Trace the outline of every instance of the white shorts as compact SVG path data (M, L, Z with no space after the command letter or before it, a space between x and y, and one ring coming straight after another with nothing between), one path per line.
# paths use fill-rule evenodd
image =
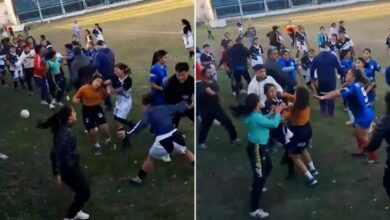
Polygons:
M194 46L194 41L192 35L188 37L188 43L186 38L184 35L183 38L184 44L186 49L189 48L193 48Z
M23 71L21 70L14 70L16 71L11 71L11 73L13 74L12 78L13 76L13 80L17 80L23 78Z
M175 129L170 132L156 137L155 141L149 151L149 155L153 158L159 160L160 160L164 157L169 156L169 154L160 141L161 141L170 137L174 135L177 130L178 129ZM185 154L187 149L186 150L186 146L183 146L175 142L175 139L174 136L172 140L173 144L173 151L170 153L175 154ZM175 135L179 135L181 134L177 134Z
M124 119L126 120L128 115L131 110L131 107L127 108L121 108L115 107L114 110L114 116L118 117L119 118Z
M311 77L310 72L308 69L307 71L305 71L302 75L304 79L305 83L309 83L311 81Z
M252 59L251 62L251 66L253 67L259 64L263 64L263 60L262 57L258 57L260 58L257 60Z
M301 43L297 43L297 49L300 51L307 52L308 50L306 43L302 44Z

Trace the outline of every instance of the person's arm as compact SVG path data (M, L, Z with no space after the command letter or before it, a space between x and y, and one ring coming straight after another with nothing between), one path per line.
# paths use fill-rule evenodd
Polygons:
M261 115L257 115L259 116L254 119L257 121L255 121L258 126L261 126L267 128L274 128L278 127L279 124L281 120L281 116L280 112L273 114L273 117L269 117Z
M151 73L149 79L150 84L152 89L159 90L159 91L163 91L164 88L162 86L158 86L156 83L158 80L158 76L152 72Z
M376 150L380 148L381 145L384 138L389 131L388 130L387 124L389 124L389 119L386 115L380 122L375 129L373 134L371 137L369 144L365 147L365 151L370 152L376 151Z
M342 90L345 90L345 93L344 91L342 96L342 92L339 90L335 90L327 93L323 93L325 94L321 96L318 95L315 95L313 96L321 100L328 100L335 99L339 97L344 96L344 97L348 95L346 94L349 94L348 88L346 88Z
M149 113L147 110L143 115L142 119L137 123L135 125L131 130L126 130L126 135L128 136L132 136L130 135L136 134L148 126L149 122Z
M83 88L84 87L80 88L72 98L72 102L76 104L80 103L81 101L82 96L83 92Z
M296 100L296 99L295 95L292 95L288 93L283 93L282 97L284 98L289 102L290 102L294 103Z

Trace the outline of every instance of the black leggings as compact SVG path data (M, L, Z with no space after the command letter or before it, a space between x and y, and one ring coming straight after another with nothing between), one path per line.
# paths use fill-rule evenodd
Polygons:
M209 130L212 125L212 124L215 119L219 121L225 128L228 131L230 138L231 141L237 139L237 133L235 127L232 122L231 120L222 109L221 109L210 112L209 112L201 114L201 126L199 134L199 144L204 144L206 140Z
M239 99L240 90L243 88L242 82L242 78L243 76L249 86L251 79L251 78L248 70L246 69L244 70L235 70L233 71L233 75L235 82L235 86L236 98Z
M33 91L32 82L33 75L34 73L34 69L32 68L26 68L22 71L24 71L24 79L27 84L28 89L31 93Z
M173 118L172 117L172 121L176 128L180 127L179 126L180 121L182 117L186 117L190 119L193 123L194 119L194 109L189 109L182 113L179 113L175 114Z
M67 218L73 219L77 213L81 210L85 203L89 200L90 194L90 190L88 185L81 170L79 165L75 165L74 167L68 168L60 169L60 174L63 182L71 188L75 193L75 195L74 200L69 209L66 215Z

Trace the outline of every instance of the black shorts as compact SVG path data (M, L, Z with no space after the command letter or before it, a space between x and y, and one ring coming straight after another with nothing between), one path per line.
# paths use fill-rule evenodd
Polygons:
M297 126L289 126L289 128L293 134L293 136L290 141L287 145L287 148L289 152L289 154L301 154L303 150L307 148L309 146L312 136L312 131L311 127L309 123L306 123L308 124Z
M97 126L99 126L103 124L106 124L106 120L104 112L100 105L96 106L83 106L82 111L83 122L85 127L89 132L90 129L94 129Z

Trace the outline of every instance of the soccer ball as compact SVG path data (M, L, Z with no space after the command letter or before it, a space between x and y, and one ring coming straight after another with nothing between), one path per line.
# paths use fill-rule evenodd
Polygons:
M28 110L25 109L20 112L20 116L23 118L29 118L30 114Z

